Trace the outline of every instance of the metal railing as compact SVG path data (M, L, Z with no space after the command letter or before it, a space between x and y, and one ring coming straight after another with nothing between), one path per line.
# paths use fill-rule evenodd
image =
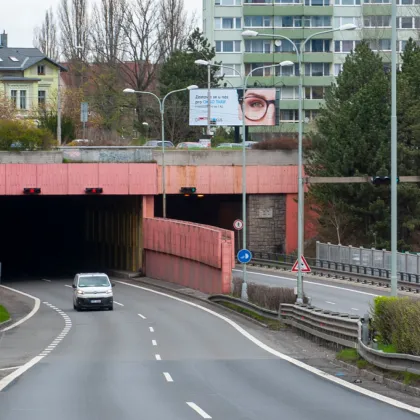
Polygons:
M311 268L312 274L343 279L354 280L364 282L372 282L377 283L382 286L388 286L390 283L390 270L382 268L363 266L349 263L332 261L315 258L307 258L307 261ZM250 265L265 266L276 268L282 268L289 271L296 260L296 256L281 254L253 251L251 251L253 255ZM404 272L398 272L399 287L404 289L420 291L420 274L415 274Z

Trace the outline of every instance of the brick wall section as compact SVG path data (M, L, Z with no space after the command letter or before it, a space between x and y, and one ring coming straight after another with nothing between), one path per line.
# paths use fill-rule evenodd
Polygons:
M284 252L286 227L286 196L283 194L261 194L259 195L249 195L247 204L248 230L247 235L248 249L256 251L260 251L278 253Z

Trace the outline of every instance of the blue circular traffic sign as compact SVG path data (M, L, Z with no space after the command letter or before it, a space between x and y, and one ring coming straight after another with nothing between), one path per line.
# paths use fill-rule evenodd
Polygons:
M237 255L237 258L239 262L245 264L250 262L252 258L252 254L249 250L245 249L243 249L239 251Z

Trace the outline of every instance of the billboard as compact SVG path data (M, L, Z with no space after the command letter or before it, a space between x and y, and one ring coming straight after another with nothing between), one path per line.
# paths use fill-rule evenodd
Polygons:
M244 105L245 109L245 124L248 126L274 126L279 124L279 93L277 89L273 88L250 88L245 91ZM211 89L211 110L210 117L212 126L242 126L242 110L241 106L242 98L242 89ZM208 89L195 89L190 91L190 126L207 126L208 112Z

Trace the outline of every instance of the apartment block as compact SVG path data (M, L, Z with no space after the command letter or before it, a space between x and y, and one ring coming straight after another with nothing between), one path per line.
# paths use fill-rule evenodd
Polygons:
M309 122L315 118L318 110L323 101L325 87L330 86L341 70L346 57L362 39L368 40L372 49L379 52L383 57L385 66L389 66L391 55L391 0L203 0L203 27L205 35L216 49L217 54L215 60L235 69L243 76L261 66L276 64L286 60L294 61L296 66L280 67L255 71L249 79L248 86L278 87L280 91L280 126L273 131L292 132L297 131L299 69L296 56L291 43L279 38L275 39L270 35L282 35L288 37L299 46L310 35L329 30L351 23L357 26L357 30L338 31L317 35L305 44L303 58L305 131L309 129ZM420 0L398 0L398 9L397 14L398 50L402 51L409 38L418 39L420 32ZM225 67L220 70L226 76L221 84L227 87L241 87L241 78L232 70ZM246 30L252 30L268 36L243 37L242 32ZM261 128L255 128L251 131L268 131Z

